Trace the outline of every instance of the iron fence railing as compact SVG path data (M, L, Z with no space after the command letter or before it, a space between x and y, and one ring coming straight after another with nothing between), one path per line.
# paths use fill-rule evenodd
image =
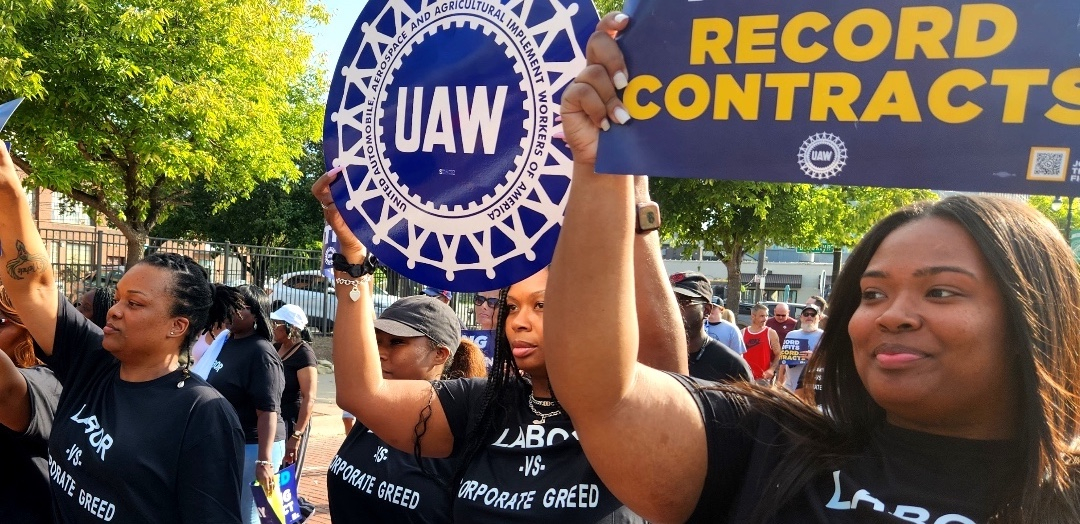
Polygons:
M175 239L150 238L144 249L143 256L158 251L173 252L187 255L205 268L213 283L231 285L249 284L261 287L271 293L270 299L298 305L308 314L311 326L317 331L332 332L337 300L330 282L321 275L321 251ZM114 287L124 272L128 243L123 235L101 231L74 231L55 229L41 229L41 234L48 250L59 289L73 303L83 293L95 287ZM424 285L383 267L375 276L377 315L396 298L419 294ZM450 304L466 326L476 326L471 293L455 294Z

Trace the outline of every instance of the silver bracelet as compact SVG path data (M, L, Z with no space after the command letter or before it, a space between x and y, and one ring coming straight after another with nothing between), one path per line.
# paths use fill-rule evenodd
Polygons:
M262 465L270 467L272 467L272 463L269 461L260 460L256 460L255 463L257 465Z
M351 285L352 287L349 294L349 298L354 302L359 300L360 296L359 283L365 283L371 280L372 275L368 274L353 280L341 278L335 278L334 282L339 285Z

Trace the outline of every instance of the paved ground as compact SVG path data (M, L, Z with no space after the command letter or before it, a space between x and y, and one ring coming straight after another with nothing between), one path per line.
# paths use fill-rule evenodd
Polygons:
M326 489L326 475L327 469L345 437L341 417L342 410L336 406L334 374L319 375L317 400L312 419L312 430L306 454L304 468L299 485L299 492L301 496L316 505L316 513L305 524L331 524Z

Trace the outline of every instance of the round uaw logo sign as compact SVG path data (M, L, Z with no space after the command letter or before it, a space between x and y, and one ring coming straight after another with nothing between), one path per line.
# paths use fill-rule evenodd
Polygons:
M558 112L562 90L585 65L584 47L598 20L593 4L580 0L490 1L482 0L373 0L365 6L345 45L332 82L324 128L324 151L328 168L344 166L343 177L332 189L339 211L359 238L387 265L414 280L451 291L478 291L503 287L530 275L549 264L562 219L573 164L567 147L556 135L562 130Z
M798 153L798 161L800 169L808 176L817 180L824 180L837 176L846 164L847 158L847 149L844 143L834 134L822 132L812 135L803 142Z

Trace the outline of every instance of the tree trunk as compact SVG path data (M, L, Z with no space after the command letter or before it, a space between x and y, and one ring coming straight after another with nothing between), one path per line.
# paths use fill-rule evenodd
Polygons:
M728 278L727 289L725 299L725 307L738 315L741 292L741 263L744 251L740 243L731 250L730 257L724 261L727 270Z
M147 243L148 237L148 232L140 229L130 228L124 228L122 232L124 233L127 247L127 252L125 262L126 269L133 267L144 255L144 249Z

